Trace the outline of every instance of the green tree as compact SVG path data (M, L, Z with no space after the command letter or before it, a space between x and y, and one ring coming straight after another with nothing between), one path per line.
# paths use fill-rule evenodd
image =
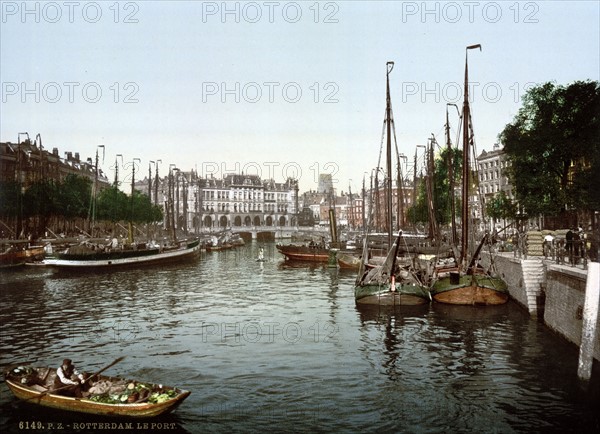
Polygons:
M505 193L504 191L499 191L491 200L487 201L486 206L486 211L487 215L497 220L500 219L514 219L516 216L517 207L516 206Z
M0 184L0 218L4 219L15 218L18 214L17 204L20 203L18 199L20 194L19 190L19 186L17 182L13 181L2 181Z
M59 208L57 206L58 190L53 180L49 179L36 181L28 187L23 196L24 212L24 217L34 218L36 222L35 232L39 233L43 233L51 217L57 214Z
M116 186L112 186L101 191L97 199L97 218L100 220L110 221L114 223L120 221L124 221L129 220L131 213L131 206L128 196Z
M130 209L132 208L131 221L138 223L151 223L163 220L162 209L159 207L152 204L148 196L138 191L135 191L133 198L134 199L129 201L133 204L133 208L129 205Z
M68 220L76 218L87 218L88 209L91 197L91 181L85 177L73 174L68 174L59 187L56 201L57 207L63 217Z
M566 86L548 83L531 88L524 96L522 106L512 122L505 127L500 136L511 165L509 175L514 186L516 199L529 215L541 214L556 215L566 208L599 209L600 201L598 185L600 168L600 86L598 82L588 81L578 81Z

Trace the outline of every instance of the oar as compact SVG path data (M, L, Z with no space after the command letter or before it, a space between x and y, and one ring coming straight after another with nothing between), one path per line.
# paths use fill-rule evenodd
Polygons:
M54 389L50 389L40 394L27 399L25 401L38 398L39 399L48 394L57 392L71 387L74 385L67 385ZM111 363L92 375L86 378L84 382L100 374L116 364L122 361L126 356L123 356L116 359Z
M111 367L125 359L125 356L121 356L113 361L113 362L92 375L85 379L85 383L86 382L94 377L98 376L99 375Z

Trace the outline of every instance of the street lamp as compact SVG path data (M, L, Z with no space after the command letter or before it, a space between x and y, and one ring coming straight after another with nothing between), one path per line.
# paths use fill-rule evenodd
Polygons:
M161 159L157 159L159 160L156 160L155 169L155 187L154 185L155 191L155 199L154 204L157 205L158 201L158 192L159 180L158 169L159 163L163 163Z
M18 163L16 178L18 189L18 207L17 205L18 212L16 228L16 233L17 239L20 235L22 230L23 218L23 195L25 188L23 185L23 177L21 151L21 143L20 139L21 135L27 136L27 142L31 141L27 132L23 132L18 134L18 144L17 165Z
M96 214L96 205L98 187L99 163L99 154L98 150L102 147L103 155L103 160L104 162L105 149L105 145L98 145L96 151L95 155L94 170L94 181L92 189L92 199L90 205L90 209L89 213L88 218L91 222L90 232L94 237L94 233ZM40 142L41 144L41 137Z
M175 215L173 193L174 195L173 176L173 171L179 170L175 164L170 164L169 169L168 200L167 204L168 226L170 230L171 228L173 241L174 243L177 239L175 225Z
M123 163L123 155L121 154L116 154L115 161L115 171L114 186L117 187L118 187L119 184L118 179L118 158L121 157L121 163Z
M128 236L129 234L129 244L133 243L133 222L135 215L135 202L134 198L135 194L135 161L141 162L140 158L134 158L132 161L132 171L131 192L131 196L130 200L131 204L131 211L130 218Z
M155 161L151 160L149 161L148 184L148 195L150 202L151 204L152 202L152 165L155 164Z

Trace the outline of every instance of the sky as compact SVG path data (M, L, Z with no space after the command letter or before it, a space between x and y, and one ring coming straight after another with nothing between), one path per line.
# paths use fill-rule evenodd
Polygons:
M299 179L301 192L317 188L318 174L330 173L337 191L358 191L378 163L386 105L386 62L393 61L390 86L398 150L407 157L403 170L412 170L412 159L432 135L443 145L447 103L462 104L466 45L481 44L482 50L469 50L469 76L472 112L477 150L491 150L501 131L516 115L527 87L549 81L564 85L577 80L600 80L600 1L489 2L289 1L225 2L218 1L48 2L1 1L0 74L1 87L0 141L17 143L20 133L27 132L32 139L39 133L44 149L58 148L60 152L79 152L82 159L94 156L99 149L103 171L112 177L117 153L122 155L120 174L127 178L133 163L145 175L152 161L162 160L157 167L163 176L171 166L216 178L231 172L255 174L282 182L289 176ZM450 107L451 138L455 143L459 119L456 109Z

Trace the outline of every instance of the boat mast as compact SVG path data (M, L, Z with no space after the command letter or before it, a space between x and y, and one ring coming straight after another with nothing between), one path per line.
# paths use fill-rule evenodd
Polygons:
M469 126L470 114L468 88L468 50L478 48L481 50L481 44L466 46L465 61L464 96L463 109L463 147L462 188L462 216L461 249L461 258L460 263L465 263L468 255L468 241L469 219L469 196L470 174L469 160L470 142Z
M387 169L386 175L387 177L386 208L387 212L388 234L388 248L391 248L392 244L392 202L391 198L392 184L391 137L391 102L389 80L389 76L394 66L394 62L389 60L386 64L387 71L386 78L386 111L387 133L387 153L386 157Z
M437 238L437 223L435 218L434 197L434 174L435 170L434 163L434 147L437 142L436 142L434 134L432 132L432 136L428 141L428 146L426 150L426 163L427 167L426 188L427 203L429 222L429 235L432 240Z
M365 179L365 174L363 174L362 191L362 198L361 209L362 213L361 218L362 216L362 222L363 232L365 236L368 231L366 220L366 210L365 205L366 207L365 198L366 200Z
M454 192L454 159L452 151L452 146L450 136L450 132L448 108L449 104L455 106L458 112L457 104L447 103L446 108L446 137L448 153L448 162L447 160L448 168L449 190L449 196L451 208L451 234L452 246L456 247L458 238L456 228L456 216Z

